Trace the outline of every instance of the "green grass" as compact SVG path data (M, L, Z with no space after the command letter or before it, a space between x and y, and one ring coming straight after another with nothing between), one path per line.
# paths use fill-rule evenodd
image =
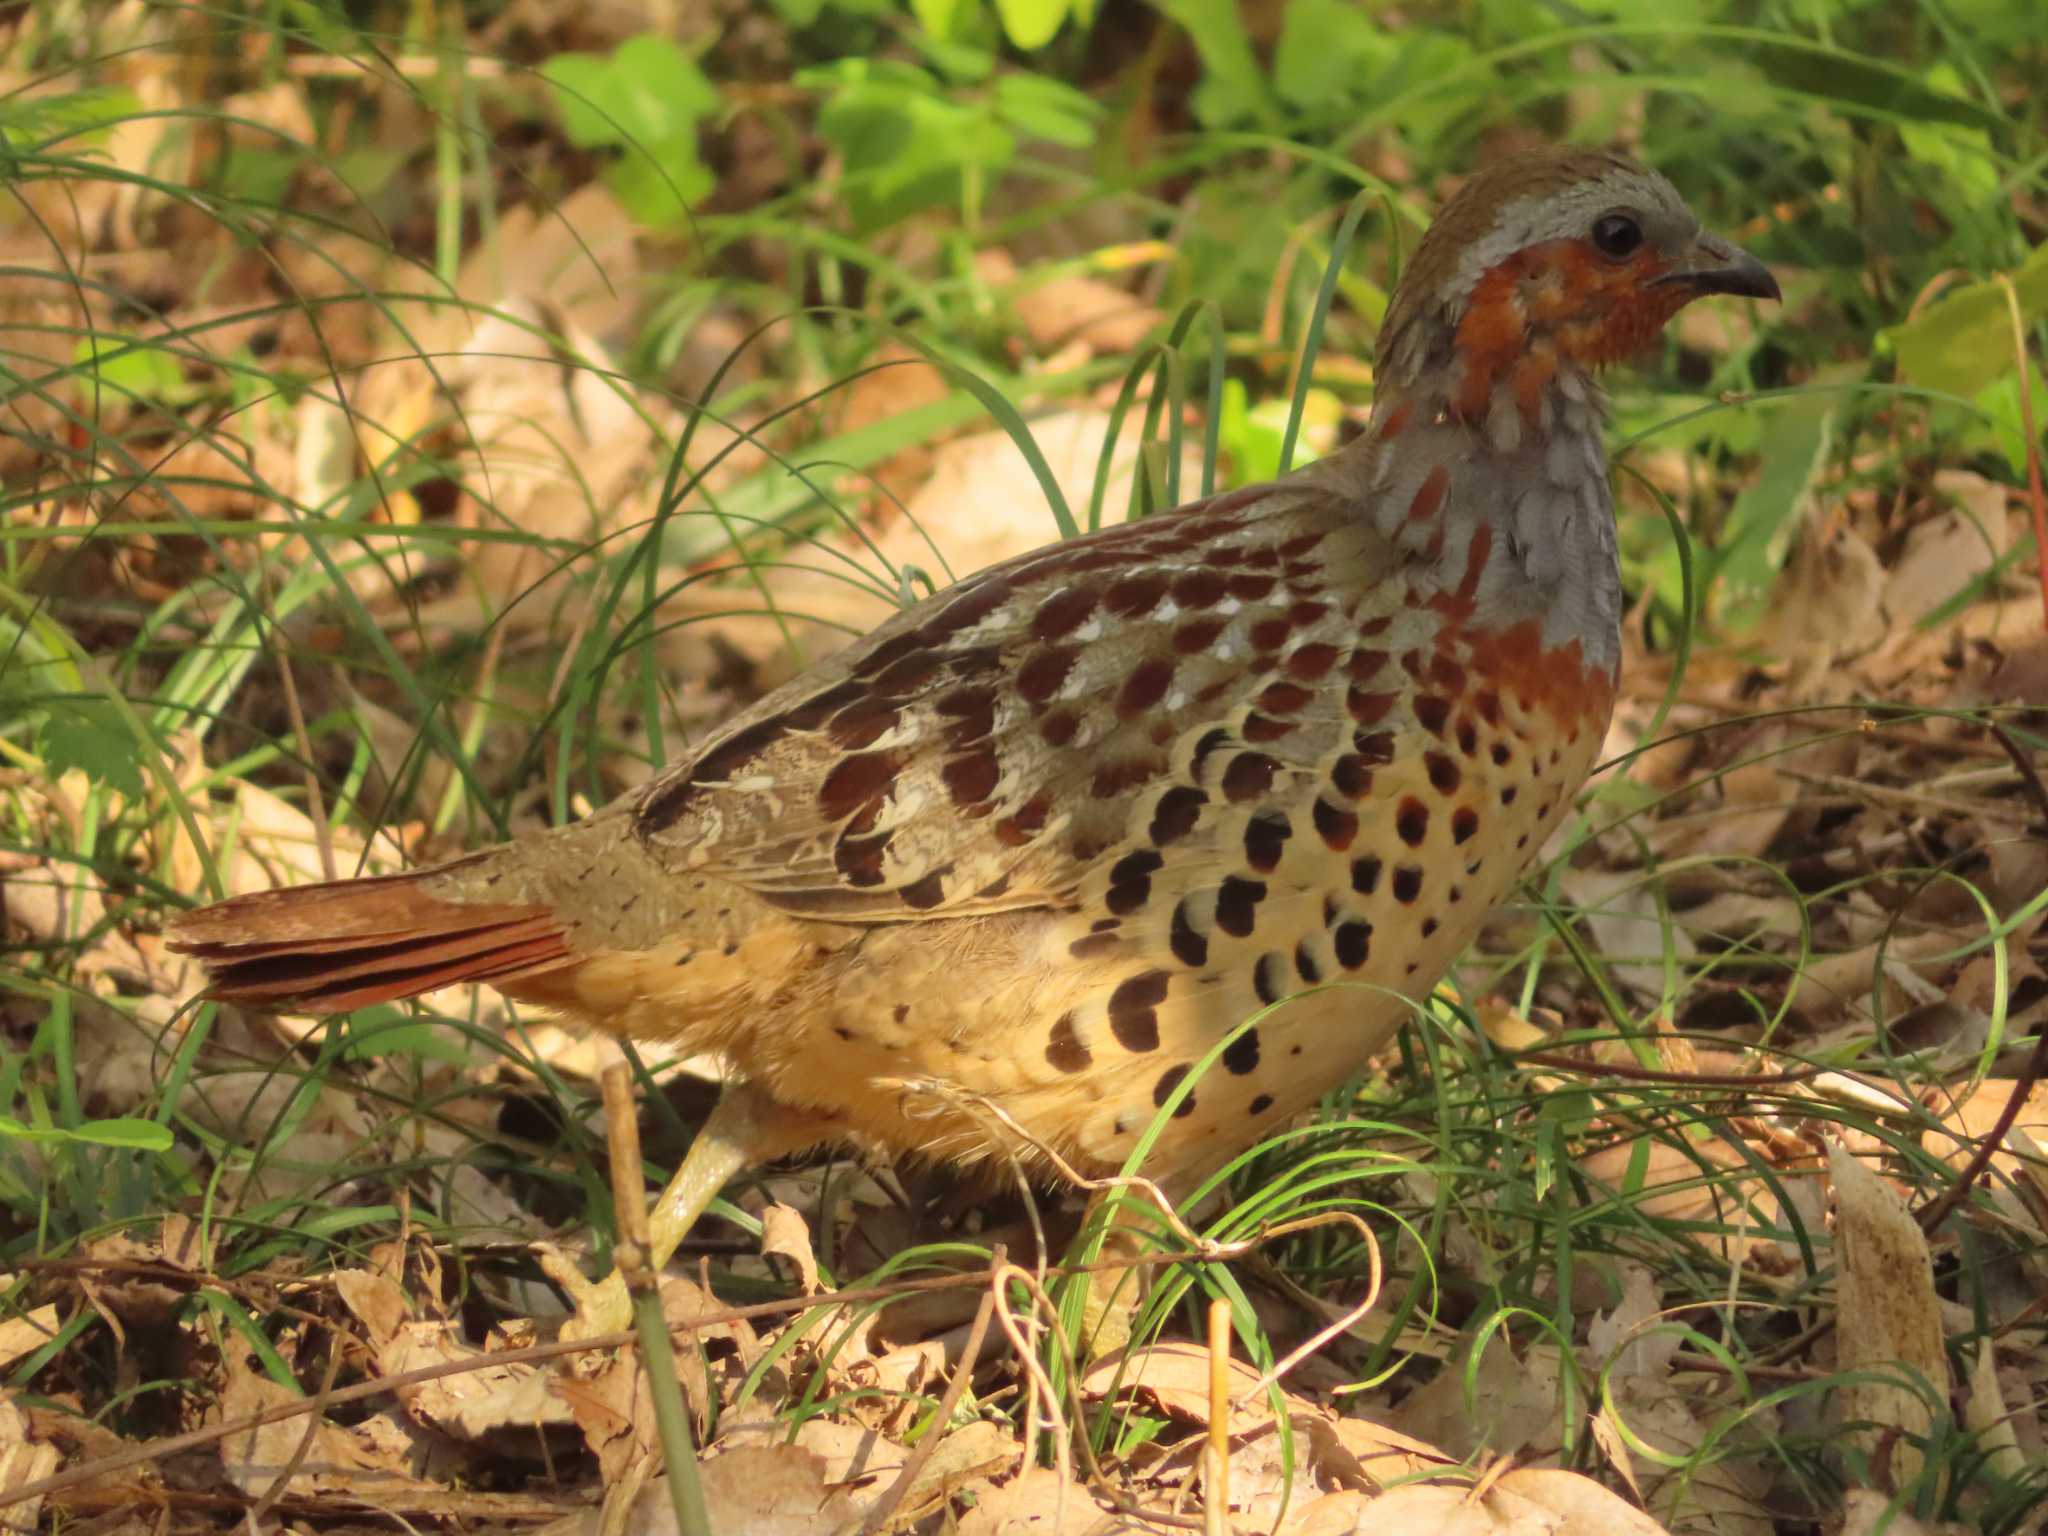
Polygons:
M749 601L780 564L831 561L850 587L913 591L915 575L879 558L850 565L810 541L868 528L866 478L903 456L993 424L1028 449L1036 417L1105 403L1157 443L1136 508L1242 482L1253 465L1298 459L1311 394L1354 418L1368 405L1371 337L1404 255L1441 189L1497 139L1623 137L1667 172L1711 226L1795 274L1783 305L1721 347L1672 344L1616 378L1618 481L1633 629L1669 684L1649 692L1653 735L1699 753L1674 783L1632 765L1590 797L1575 832L1578 856L1640 873L1649 953L1607 951L1563 881L1564 859L1461 974L1560 1023L1551 1052L1613 1043L1619 1060L1662 1065L1658 1022L1701 1010L1774 1067L1850 1071L1897 1092L1897 1113L1804 1091L1582 1074L1563 1090L1443 1000L1313 1127L1245 1154L1202 1236L1231 1243L1283 1221L1327 1221L1227 1261L1195 1256L1162 1272L1147 1323L1199 1338L1210 1296L1229 1304L1243 1357L1273 1361L1275 1295L1311 1328L1350 1310L1378 1242L1385 1298L1327 1352L1365 1400L1395 1404L1432 1374L1425 1342L1457 1370L1492 1332L1522 1348L1579 1341L1627 1263L1644 1265L1697 1362L1693 1475L1736 1464L1816 1516L1882 1481L1813 1410L1831 1390L1807 1331L1830 1315L1833 1248L1785 1174L1756 1160L1756 1124L1872 1137L1923 1203L1953 1179L1927 1096L2013 1069L1998 1064L2045 898L1999 890L1988 847L2037 833L2044 813L2010 777L1912 820L1846 817L1831 801L1774 855L1663 852L1671 827L1710 815L1729 779L1835 740L1863 747L1865 777L1906 797L1936 775L1924 738L1978 731L1930 677L1913 697L1777 697L1715 725L1666 713L1744 664L1770 676L1772 608L1815 500L1918 505L1938 469L2022 487L2048 411L1996 286L1927 308L1953 274L2013 274L2022 348L2038 359L2048 110L2028 85L2048 64L2026 6L2000 2L1696 8L1697 23L1584 21L1519 1L1413 11L1408 30L1315 4L1276 39L1244 36L1234 12L1190 5L1067 25L1041 53L1000 48L993 19L943 38L881 6L765 21L772 59L728 39L679 64L672 51L576 47L673 88L687 68L714 103L678 120L607 127L572 107L555 51L477 19L468 38L410 36L396 13L29 9L8 44L0 142L20 241L0 251L0 852L13 950L0 970L0 1265L11 1308L49 1294L43 1265L178 1211L208 1234L213 1264L179 1318L251 1344L276 1379L305 1384L265 1303L284 1274L358 1266L403 1231L443 1252L451 1291L515 1316L532 1270L519 1245L540 1230L610 1231L594 1093L495 1013L422 1024L383 1009L294 1049L221 1021L209 1004L172 1017L161 912L216 889L253 788L311 816L293 879L375 847L447 852L599 804L710 724L750 684L707 681L722 595L676 614L676 596L729 589ZM563 315L459 288L464 260L511 211L607 185L646 245L616 303L628 318L595 347ZM544 426L573 517L545 532L488 446L503 424L470 408L475 379L531 366L533 350L643 435L644 482L660 487L625 518L584 476L605 444L577 439L574 409ZM1951 926L1953 976L1980 957L1988 1031L1956 1059L1930 1063L1888 1027L1923 1000L1874 971L1860 1028L1802 1032L1792 985L1827 955ZM1014 255L1021 281L1089 265L1091 252L1165 239L1139 286L1168 320L1138 356L1048 357L1019 345L1003 284L975 258ZM6 1382L142 1439L178 1422L186 1378L122 1387L120 1345L90 1311L6 1369ZM2017 1350L1999 1277L2041 1263L2040 1236L1981 1186L1941 1236L1942 1294L1977 1320L1947 1340L1959 1368L1989 1339ZM1900 1499L1920 1515L2019 1529L2045 1478L1985 1456L1983 1436L1945 1423ZM830 1368L859 1315L826 1309L777 1334L741 1394L770 1394L791 1421L847 1408ZM890 344L910 346L944 371L943 396L917 409L847 425L846 412ZM835 1283L868 1287L987 1260L974 1232L945 1233L854 1273L820 1234ZM1107 500L1107 458L1084 499L1033 464L1048 539L1131 511ZM1560 1463L1605 1467L1583 1411L1613 1385L1566 1366L1573 1407L1558 1414ZM868 86L874 60L923 69L908 141ZM2036 560L2024 537L1923 622L1931 632ZM1141 1406L1090 1410L1098 1452L1128 1450L1167 1429ZM481 552L529 552L543 594L478 589ZM1673 1217L1648 1159L1669 1156L1719 1209ZM1710 943L1686 915L1730 891L1761 921ZM256 120L238 92L296 93L313 137ZM721 1263L721 1295L741 1302L787 1294L774 1276ZM687 1139L657 1091L650 1177ZM499 323L496 360L465 356L462 321ZM2037 717L2001 717L2023 754L2044 748ZM1730 1259L1753 1242L1785 1256L1774 1273ZM1040 1341L1056 1386L1068 1381L1056 1341Z

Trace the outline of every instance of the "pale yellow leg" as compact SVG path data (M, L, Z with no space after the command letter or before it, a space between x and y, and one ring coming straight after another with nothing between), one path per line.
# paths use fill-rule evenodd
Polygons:
M777 1103L748 1083L729 1082L676 1173L660 1194L649 1216L650 1241L649 1269L661 1272L698 1219L729 1181L742 1169L833 1138L831 1125ZM579 1339L623 1331L631 1326L631 1304L622 1276L615 1270L600 1283L583 1282L575 1294L576 1314L561 1331L564 1339Z

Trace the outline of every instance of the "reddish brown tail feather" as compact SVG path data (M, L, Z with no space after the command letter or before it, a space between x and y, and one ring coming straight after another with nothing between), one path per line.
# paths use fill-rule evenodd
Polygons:
M466 904L436 899L421 888L427 872L338 882L241 896L174 917L167 932L170 949L197 957L207 970L211 998L279 1010L327 1014L416 995L458 982L495 982L558 968L574 961L562 922L543 906Z

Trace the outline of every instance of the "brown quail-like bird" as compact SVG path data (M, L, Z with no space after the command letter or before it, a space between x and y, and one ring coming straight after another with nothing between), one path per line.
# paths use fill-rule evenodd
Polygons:
M746 711L656 779L581 822L408 874L239 897L175 919L172 946L202 959L218 999L327 1014L469 980L614 1033L722 1055L735 1079L656 1210L657 1264L737 1168L814 1144L847 1143L962 1162L1010 1152L1042 1168L1049 1147L1086 1176L1115 1171L1198 1058L1262 1009L1164 1123L1150 1168L1182 1173L1215 1167L1361 1068L1438 979L1565 814L1602 741L1616 687L1622 600L1597 371L1644 346L1682 305L1705 294L1779 296L1764 266L1701 227L1666 179L1618 155L1566 148L1506 158L1468 180L1421 240L1385 316L1369 428L1346 449L1288 478L1056 544L986 569L929 598ZM613 1283L584 1302L586 1332L624 1325L624 1291Z

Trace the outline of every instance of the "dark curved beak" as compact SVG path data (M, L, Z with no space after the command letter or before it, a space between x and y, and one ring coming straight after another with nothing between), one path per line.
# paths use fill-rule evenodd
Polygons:
M1733 244L1714 235L1700 235L1685 265L1655 279L1656 285L1685 284L1695 295L1726 294L1778 301L1783 298L1777 281L1760 260Z

